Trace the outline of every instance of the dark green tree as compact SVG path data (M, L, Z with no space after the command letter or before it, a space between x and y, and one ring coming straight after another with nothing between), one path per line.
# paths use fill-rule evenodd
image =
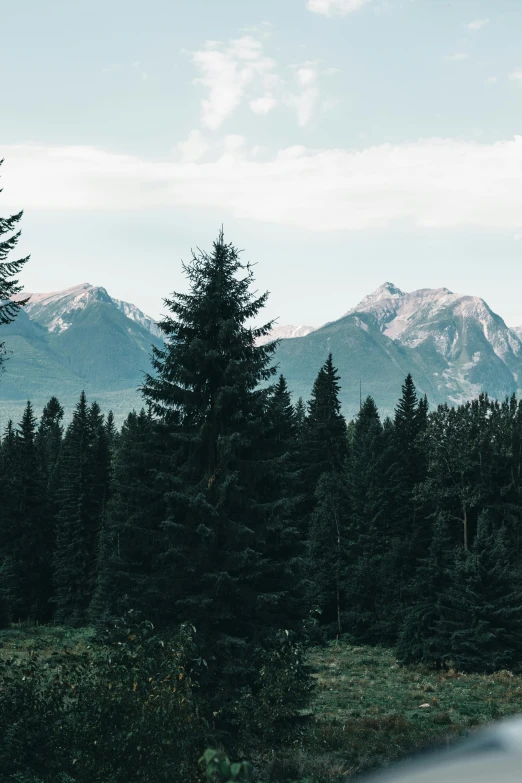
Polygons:
M341 413L341 404L339 398L340 385L337 370L333 364L332 354L329 354L327 360L319 372L313 386L311 398L308 404L308 415L306 419L303 449L307 476L312 494L319 478L325 472L339 472L343 470L348 451L347 432L345 420Z
M94 588L97 537L100 521L100 490L96 463L95 436L92 425L95 418L87 405L86 394L82 392L64 439L61 462L59 495L60 509L57 520L56 545L53 561L53 575L55 591L54 601L56 605L55 620L60 623L78 625L85 623Z
M89 424L92 437L92 455L94 463L95 475L94 493L98 508L99 526L103 517L110 495L111 461L112 454L111 447L111 440L113 433L107 426L105 419L97 402L93 402L89 408Z
M46 621L50 618L49 601L51 594L51 577L52 529L48 528L45 513L46 502L44 481L40 470L36 445L36 422L30 401L28 402L12 443L5 444L6 448L12 448L11 473L8 485L7 514L2 513L2 528L3 550L10 563L9 574L10 584L7 596L4 590L4 599L8 600L10 618L18 620Z
M347 565L346 561L347 539L347 521L349 517L349 499L343 475L331 471L321 474L315 493L315 507L311 516L309 537L310 541L309 566L309 573L312 589L311 604L320 614L319 620L329 638L339 637L346 630L344 619L346 608L346 597Z
M29 256L15 261L9 261L8 256L16 246L21 234L20 230L16 230L24 212L20 212L5 218L0 218L0 325L12 322L21 308L28 300L19 298L13 300L14 296L18 294L23 290L15 276L20 273L25 263L29 260ZM4 343L0 341L0 368L5 354ZM0 162L0 166L4 163L3 158Z
M390 623L393 627L393 615L390 602L394 603L397 584L389 559L392 555L393 529L392 506L388 472L387 453L388 442L373 398L368 396L354 422L349 458L346 472L350 509L346 538L347 576L346 586L347 604L347 622L352 633L361 640L378 643L389 642Z
M449 588L452 570L455 562L454 545L448 531L448 522L440 516L433 527L432 539L428 555L419 562L416 572L407 592L408 601L399 633L397 645L397 655L400 662L405 664L420 663L440 668L448 652L446 648L441 649L436 628L440 618L440 601Z
M13 605L13 597L16 591L16 584L12 558L10 549L12 537L11 528L12 522L15 512L15 496L14 491L16 448L16 433L13 421L9 420L1 441L0 454L0 627L7 625L11 620Z
M506 530L495 530L487 513L483 513L479 518L475 539L470 551L460 548L451 575L450 587L439 598L440 614L436 627L436 634L433 644L442 659L461 671L493 672L499 670L511 669L519 664L522 659L522 620L520 613L522 598L522 585L519 568L514 568L508 551Z
M296 557L282 557L296 533L287 498L280 495L287 482L278 475L283 467L279 444L266 426L273 390L268 383L276 371L269 365L277 344L257 345L257 339L270 333L271 322L255 329L250 324L266 302L267 294L255 298L250 289L254 278L250 265L241 263L236 248L224 242L222 231L210 254L199 252L184 269L190 288L187 294L175 294L164 302L170 313L160 325L167 341L164 349L153 349L154 376L147 376L143 391L154 415L160 418L167 444L163 470L156 473L167 507L163 528L167 540L163 567L171 622L189 621L196 627L202 656L208 664L201 681L221 727L231 724L242 693L253 692L268 651L276 642L280 630L299 630L302 618L296 610L299 579L295 573Z
M97 587L91 613L94 620L101 623L121 617L127 610L136 610L160 626L162 618L169 612L164 601L170 587L160 580L159 561L165 546L165 535L159 525L165 517L164 495L156 486L155 472L161 468L161 461L155 452L156 444L153 419L142 409L139 414L131 412L123 424L114 458L111 498L103 521L99 552Z

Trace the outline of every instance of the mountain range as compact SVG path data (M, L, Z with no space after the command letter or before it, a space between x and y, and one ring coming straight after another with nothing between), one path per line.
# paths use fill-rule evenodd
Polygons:
M30 398L37 414L53 394L57 396L68 413L72 411L83 388L91 400L96 399L105 411L112 409L118 421L122 420L128 411L143 404L137 388L143 381L144 372L150 371L151 344L159 347L163 344L156 322L132 304L112 298L103 287L85 283L53 294L25 293L18 298L29 298L29 302L10 325L0 327L0 340L4 342L8 353L5 370L0 377L0 423L3 427L9 417L18 420L24 404Z
M432 406L442 402L458 404L486 390L493 398L522 392L522 327L511 328L480 298L453 293L445 288L404 292L391 283L385 283L338 319L317 328L310 326L275 326L271 338L280 340L275 359L295 396L308 399L317 371L331 350L341 378L341 403L348 418L358 412L360 397L371 393L383 414L392 413L405 376L411 372L420 393L426 393ZM151 345L162 346L162 336L156 322L134 305L111 297L105 288L85 283L59 292L25 294L30 300L11 325L0 327L0 338L10 353L0 380L0 420L3 427L10 416L18 420L27 398L33 400L37 414L54 393L70 414L82 389L105 410L112 409L119 423L128 411L143 404L137 388L150 368Z

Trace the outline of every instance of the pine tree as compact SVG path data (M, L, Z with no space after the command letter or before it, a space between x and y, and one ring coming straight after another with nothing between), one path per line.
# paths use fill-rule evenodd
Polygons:
M56 483L57 471L61 450L63 434L63 422L64 410L57 398L53 395L43 410L36 436L36 445L41 472L48 487Z
M107 415L105 422L105 431L108 445L111 456L113 455L117 446L118 442L119 434L116 427L115 423L115 419L112 410L110 410Z
M13 297L23 290L15 276L20 273L25 263L29 260L29 256L15 261L7 260L10 253L17 245L21 232L16 230L24 212L20 212L7 218L0 218L0 325L12 322L21 308L27 303L28 299L13 301ZM4 354L4 344L0 342L0 367L1 367ZM0 162L0 166L4 163L3 158Z
M394 597L396 582L389 583L390 571L388 560L393 527L390 510L390 496L388 485L386 440L376 405L372 397L368 395L354 423L350 454L346 472L350 507L347 536L347 579L346 588L348 609L347 620L350 630L357 638L371 643L390 641L382 636L389 632L388 626L392 620L390 612L390 600Z
M86 621L88 608L93 594L97 545L97 535L100 522L100 499L94 448L93 417L88 407L85 394L83 391L64 439L61 462L59 495L60 509L57 520L56 546L53 561L53 571L56 611L55 618L57 622L72 625L80 625Z
M408 374L402 387L402 396L397 405L394 418L395 432L395 438L399 461L403 469L404 479L410 488L424 479L423 455L418 447L417 440L420 433L426 425L427 415L427 402L426 397L418 400L415 386L411 374Z
M436 636L433 643L440 651L441 658L461 671L490 672L512 668L522 661L522 619L520 615L520 608L522 601L522 584L518 569L514 569L507 547L507 538L505 529L495 530L487 513L483 513L479 518L476 536L471 550L460 549L451 575L450 587L440 598L440 617L436 625Z
M344 573L344 562L343 549L346 506L342 475L348 452L348 445L346 423L341 413L339 377L330 353L325 363L320 369L313 386L311 398L308 404L308 415L304 420L299 445L303 500L299 508L308 529L309 547L308 575L309 579L309 604L312 610L319 612L319 621L327 635L339 636L342 631L342 621L344 601L341 583Z
M11 621L15 609L14 602L16 595L16 582L11 551L12 533L12 523L15 512L15 495L14 491L15 469L15 451L16 433L13 421L9 420L2 439L0 454L0 627L4 627Z
M92 455L95 468L94 487L94 493L98 509L97 513L100 526L110 495L111 449L110 439L113 434L108 428L98 402L93 402L89 408L89 425L92 437Z
M159 580L159 559L164 546L164 534L159 525L165 517L165 507L163 495L156 486L154 473L162 464L155 453L154 420L142 409L139 414L131 412L123 424L114 458L111 498L103 521L99 552L97 588L90 614L96 622L102 623L122 616L131 609L139 612L156 624L160 624L166 610L164 597L169 588Z
M305 427L306 411L306 407L302 397L299 397L295 406L295 415L296 431L299 439Z
M395 452L395 483L394 492L398 514L397 519L400 528L397 533L405 540L410 540L414 545L417 536L416 521L418 511L414 498L414 489L426 478L426 457L420 441L420 436L427 426L427 401L425 397L418 401L415 385L409 373L402 387L402 395L395 410L393 437ZM405 581L410 577L414 566L415 557L424 553L412 551L409 558L414 562L403 566L409 571L402 574Z
M407 593L408 602L403 622L401 626L397 646L397 655L400 662L405 664L414 663L422 663L440 668L448 650L440 648L440 642L437 638L436 626L440 619L440 599L447 591L450 583L451 571L454 565L454 547L448 531L448 523L443 517L439 517L433 529L432 539L428 555L420 561Z
M340 385L337 370L333 364L332 354L329 354L314 383L311 399L308 404L308 415L306 420L304 446L307 472L312 494L319 478L325 472L342 472L348 451L346 423L341 413L341 404L339 398Z
M13 619L46 621L50 616L48 603L51 593L51 577L50 564L52 540L52 531L47 528L44 510L46 505L45 486L39 467L36 445L36 422L30 401L28 402L18 429L12 442L11 478L8 484L10 497L7 504L8 514L2 517L2 527L3 551L10 561L9 573L10 585L7 596L4 588L4 598L9 604L9 613Z
M267 293L256 299L249 290L253 280L251 266L242 264L235 248L225 242L221 233L210 255L200 252L184 269L190 284L189 294L175 294L164 302L171 314L160 324L167 341L164 350L153 349L154 377L148 376L143 390L154 414L161 419L167 444L163 470L156 473L159 485L164 487L167 515L163 525L167 546L163 569L168 595L171 622L190 621L197 629L201 652L208 666L201 684L218 712L221 726L231 720L241 693L254 690L267 652L275 643L279 630L299 629L301 621L295 597L299 578L293 573L296 557L282 558L295 534L287 499L280 496L282 463L278 442L268 435L265 426L273 390L259 385L270 381L275 371L269 365L277 344L256 345L256 339L269 333L272 323L254 329L248 325L265 304Z
M320 477L315 494L316 504L311 516L310 529L310 543L309 574L312 587L311 603L313 608L319 611L321 625L329 638L339 638L346 629L344 619L346 608L346 575L347 521L349 514L349 501L347 491L343 477L335 472L326 472Z

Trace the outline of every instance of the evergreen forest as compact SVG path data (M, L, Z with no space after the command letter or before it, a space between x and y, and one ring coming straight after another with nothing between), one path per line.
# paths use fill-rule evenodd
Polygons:
M221 232L209 253L199 251L184 267L188 290L165 298L168 315L161 323L166 347L152 349L153 372L143 378L143 409L130 412L119 430L112 415L82 393L67 427L59 399L53 395L41 412L28 401L21 422L6 422L0 438L0 623L8 635L17 629L51 627L86 636L80 649L44 652L35 645L23 656L1 657L0 779L30 782L199 780L197 760L206 747L222 748L234 758L259 755L259 748L289 747L306 737L314 688L308 650L339 643L392 649L400 666L417 665L428 671L470 673L519 672L522 661L522 403L515 398L493 401L485 393L465 405L430 408L409 374L398 393L394 417L382 418L371 396L361 401L359 415L347 422L341 412L335 356L326 355L307 401L295 399L273 362L275 343L257 344L273 328L261 318L268 294L255 294L253 270ZM21 214L0 221L0 324L12 320L23 303L11 301L24 260L9 262ZM224 755L210 750L203 759L209 774L247 780L249 765L229 764Z

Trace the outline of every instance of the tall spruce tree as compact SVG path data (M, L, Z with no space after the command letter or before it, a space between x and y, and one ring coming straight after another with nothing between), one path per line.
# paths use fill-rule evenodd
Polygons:
M9 574L10 586L4 585L4 598L8 601L11 618L18 620L47 621L50 615L48 602L51 594L51 572L50 565L52 541L52 530L47 527L45 513L45 484L39 467L36 445L36 422L30 401L28 402L21 421L12 441L7 447L12 449L7 505L2 516L2 535L4 552L10 563Z
M306 407L302 397L299 397L295 406L295 416L296 428L298 436L300 436L305 424L306 414Z
M436 626L436 634L433 644L442 659L461 671L491 672L518 666L522 660L522 618L519 613L522 602L522 585L519 568L514 568L508 551L506 531L495 529L487 512L479 517L474 543L469 551L462 548L458 551L449 586L440 598L440 616Z
M11 551L11 525L15 510L14 480L15 476L15 451L16 433L13 421L9 420L1 441L0 456L0 627L4 627L11 621L13 612L13 598L16 594L16 584Z
M21 234L20 230L16 230L23 214L23 210L6 218L0 218L0 325L12 322L21 308L29 300L25 299L12 300L14 296L23 291L15 276L20 273L25 263L29 260L29 256L14 261L8 260L8 256L16 246ZM0 341L0 370L5 353L4 343ZM0 167L5 160L0 159Z
M322 473L317 485L315 496L315 507L311 515L309 535L309 576L312 589L311 606L320 613L319 621L327 637L338 638L347 630L345 622L347 567L346 557L347 541L347 522L349 518L349 501L346 484L342 475L333 471Z
M319 613L319 621L327 635L339 636L343 631L345 555L344 556L347 503L343 472L348 452L348 444L346 423L341 413L339 377L330 353L325 363L321 368L315 380L301 437L301 458L305 503L301 505L303 516L308 520L310 600L311 608Z
M427 556L420 561L407 591L407 602L398 637L397 648L398 659L402 664L419 663L440 668L449 650L441 648L436 627L440 620L440 604L450 585L451 574L455 559L453 542L448 530L448 522L440 515L433 528L431 544Z
M61 461L59 497L60 509L57 519L56 545L53 561L53 574L55 593L53 600L56 605L55 618L57 622L72 625L80 625L86 622L88 609L93 595L97 546L97 537L100 521L100 498L95 445L96 441L93 429L94 417L88 407L85 394L83 391L64 438Z
M402 387L402 393L395 410L393 437L395 456L394 494L397 513L396 519L400 529L397 531L404 540L412 542L403 567L402 579L407 582L414 569L415 557L425 554L424 550L416 551L418 532L416 523L419 513L414 494L415 487L426 478L426 455L419 437L427 427L427 398L418 399L416 389L411 375L409 373Z
M36 436L36 446L38 454L40 469L47 485L52 485L56 480L57 471L61 450L63 434L63 421L64 411L58 399L54 395L45 406L40 419Z
M347 576L346 589L348 609L347 620L351 631L357 638L370 642L383 642L379 619L389 621L389 600L393 590L392 585L383 583L385 558L389 551L391 534L390 499L387 489L386 460L386 442L378 411L373 398L369 395L363 403L354 423L350 454L346 474L350 507L347 536Z
M129 610L135 610L159 626L168 611L164 600L170 586L162 583L159 565L165 537L160 525L165 516L165 506L163 494L156 486L155 472L161 468L161 455L156 452L155 423L143 408L139 413L131 412L123 424L114 458L111 497L103 520L100 540L97 585L90 616L97 622L104 623L122 616Z
M308 404L308 414L305 424L305 434L303 446L307 476L312 494L319 478L324 472L342 472L348 452L348 446L346 422L341 412L339 377L333 363L331 352L325 363L320 369L313 386L311 398Z
M221 727L233 721L242 694L262 688L261 672L281 630L299 630L301 619L296 598L300 580L295 572L296 557L289 558L287 538L294 539L294 524L281 491L287 483L276 475L282 468L279 443L265 426L272 393L271 386L260 387L275 375L270 363L277 344L256 345L257 338L269 334L271 322L255 329L249 325L267 301L267 293L256 299L250 290L254 278L250 265L241 263L237 250L225 242L221 231L211 254L201 252L183 267L191 288L187 294L174 294L164 302L170 313L160 325L167 341L164 349L153 349L154 376L148 376L142 390L154 414L160 418L168 440L163 469L157 472L158 483L163 485L167 512L163 527L167 543L162 575L168 588L169 620L191 622L196 628L202 655L208 664L201 681Z
M92 454L94 465L95 475L94 479L95 483L93 490L95 499L98 506L97 514L100 526L110 495L111 457L112 459L111 442L112 432L107 428L107 424L98 403L94 401L89 408L89 423L92 440Z

